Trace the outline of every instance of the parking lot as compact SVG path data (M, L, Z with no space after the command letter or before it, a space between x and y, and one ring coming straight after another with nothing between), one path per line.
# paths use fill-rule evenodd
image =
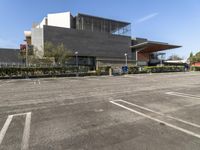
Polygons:
M97 150L178 150L200 150L200 73L194 72L190 73L147 74L141 75L131 75L111 77L107 76L97 77L63 78L30 79L18 80L0 80L0 149L3 150Z

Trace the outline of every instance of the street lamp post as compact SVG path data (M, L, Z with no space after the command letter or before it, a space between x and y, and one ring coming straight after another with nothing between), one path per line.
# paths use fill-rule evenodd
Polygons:
M28 67L28 43L26 43L26 67Z
M29 66L28 65L28 43L26 39L24 41L26 45L26 51L25 60L26 58L25 63L25 67Z
M135 53L136 61L136 66L138 66L138 51L136 49Z
M75 54L76 58L76 69L77 67L76 77L80 76L79 75L79 71L78 60L78 52L76 50Z
M123 54L125 55L125 66L128 66L127 61L127 53Z

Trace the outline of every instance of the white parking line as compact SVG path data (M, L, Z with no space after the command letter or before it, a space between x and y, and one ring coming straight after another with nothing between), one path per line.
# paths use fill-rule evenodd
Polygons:
M115 102L120 101L128 104L139 108L147 111L152 112L159 115L172 119L186 124L199 128L200 128L200 125L190 122L189 122L185 120L180 119L175 117L173 117L169 115L164 114L150 109L142 106L140 106L136 104L122 100L121 99L119 100L114 100Z
M0 82L0 84L1 82L0 87L6 85L10 84L8 83L13 83L13 81L11 80L7 80L9 81L4 81Z
M24 126L23 138L22 139L21 150L28 150L29 146L30 131L31 117L31 112L30 112L26 114L25 127Z
M36 79L38 80L33 80L33 83L34 85L38 83L40 85L41 84L40 79Z
M0 133L0 146L3 140L7 130L13 118L14 117L27 115L26 116L24 130L22 140L21 146L21 150L28 150L29 148L29 142L30 132L31 116L31 112L27 112L29 113L21 113L17 114L9 115Z
M7 83L8 82L3 82L5 83L0 84L0 87L6 85Z
M145 114L130 108L118 103L114 101L110 101L111 103L123 108L130 111L142 116L149 119L159 123L161 123L165 124L165 125L180 131L192 136L196 137L200 139L200 135L188 130L182 128L167 122L160 120Z
M167 92L164 94L175 96L188 98L199 99L200 99L200 96L188 94L176 92Z
M9 115L2 129L1 128L0 137L0 146L2 142L8 128L12 120L13 116L11 115Z
M11 115L15 117L17 116L21 116L29 114L27 113L20 113L16 114Z

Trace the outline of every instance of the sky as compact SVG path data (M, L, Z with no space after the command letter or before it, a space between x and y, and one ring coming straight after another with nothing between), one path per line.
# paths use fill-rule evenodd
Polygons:
M52 13L69 11L75 16L78 12L92 15L130 22L132 23L132 38L138 37L147 38L150 40L165 42L182 46L181 48L175 49L167 52L168 56L176 54L186 59L191 52L195 53L200 51L200 0L0 0L0 48L19 48L20 43L23 43L24 37L23 30L29 30L34 22L39 23L48 13Z

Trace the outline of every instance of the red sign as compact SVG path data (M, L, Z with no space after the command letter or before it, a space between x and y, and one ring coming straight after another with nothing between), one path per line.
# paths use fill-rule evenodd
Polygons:
M26 44L20 44L20 50L26 49Z

